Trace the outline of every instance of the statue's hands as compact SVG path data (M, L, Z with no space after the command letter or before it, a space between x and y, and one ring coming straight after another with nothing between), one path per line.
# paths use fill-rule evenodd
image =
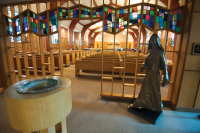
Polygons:
M144 63L141 67L141 72L144 72L142 71L147 70L147 67Z
M162 82L162 87L163 87L169 83L169 79L168 81L165 77Z

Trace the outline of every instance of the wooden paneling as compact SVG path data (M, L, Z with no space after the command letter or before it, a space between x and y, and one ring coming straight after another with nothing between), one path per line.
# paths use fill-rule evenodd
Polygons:
M196 99L194 108L199 108L200 110L200 82L199 84L198 91Z
M188 71L184 71L183 77L182 79L181 88L178 100L178 102L177 106L186 107L190 107L192 108L194 106L195 100L196 95L199 82L200 78L200 72Z
M200 41L200 23L199 25L200 19L200 11L199 13L195 13L194 11L191 25L191 30L189 44L188 48L186 61L185 66L185 70L200 70L200 56L195 55L191 55L193 47L193 43L199 43Z
M194 0L194 11L200 11L199 4L200 6L200 0Z

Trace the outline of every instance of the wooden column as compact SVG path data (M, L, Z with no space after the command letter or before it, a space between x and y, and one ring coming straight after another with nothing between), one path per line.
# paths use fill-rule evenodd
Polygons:
M60 64L60 75L63 76L63 60L62 49L61 36L61 22L62 21L58 20L58 38L59 50Z

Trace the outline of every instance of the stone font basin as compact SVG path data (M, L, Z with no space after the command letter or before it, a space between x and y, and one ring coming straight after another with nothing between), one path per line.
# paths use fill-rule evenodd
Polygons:
M48 78L43 78L45 79L40 79L36 80L38 79L31 80L31 79L27 81L23 82L17 87L17 91L21 93L29 93L31 94L36 93L40 93L50 91L55 89L61 86L62 85L62 81L60 79Z

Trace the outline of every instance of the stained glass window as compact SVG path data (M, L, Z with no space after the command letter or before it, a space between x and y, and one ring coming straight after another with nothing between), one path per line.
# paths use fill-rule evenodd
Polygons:
M52 11L50 12L49 13L49 21L50 31L51 33L57 31L58 30L57 17L57 11Z
M30 13L30 21L31 25L30 26L32 31L38 34L38 17L35 13L31 12Z
M79 44L82 45L81 34L80 32L79 35Z
M79 16L79 8L77 6L76 8L70 9L70 18L78 18Z
M153 28L154 20L154 7L150 6L144 6L143 15L143 23L152 28Z
M158 8L157 10L156 23L156 29L158 29L167 28L167 24L168 12L164 10Z
M58 33L57 33L53 35L51 35L52 41L53 44L57 44L58 42Z
M42 35L47 34L48 34L48 30L47 21L47 14L46 13L42 15L41 15L39 19L40 21L40 30Z
M182 9L179 9L172 11L170 17L170 23L169 28L178 32L180 32L181 21L182 17Z
M117 19L116 28L116 32L117 32L125 28L126 26L127 28L128 14L128 8L124 9L117 10Z
M21 33L20 24L20 19L18 18L14 20L14 25L15 31L15 35L17 35Z
M22 25L23 32L30 30L29 29L28 15L28 12L24 13L22 16L23 20Z
M114 34L115 20L115 9L110 9L112 8L105 7L104 10L105 19L104 26L104 30L106 31L113 32Z
M81 18L83 18L90 17L91 11L90 9L83 7L81 7Z
M18 36L17 38L17 42L21 42L21 36ZM14 37L13 36L9 36L11 37L11 42L14 42Z
M13 35L12 21L10 18L6 17L6 28L7 34L12 35Z
M97 9L94 9L92 12L92 17L103 17L103 9L101 8Z
M130 14L129 25L136 24L136 23L140 23L141 21L141 6L133 6L135 7L130 7Z
M86 36L86 45L88 45L88 36Z
M11 17L11 11L10 6L7 6L8 16Z
M59 9L59 17L62 18L68 18L68 10L66 9Z

